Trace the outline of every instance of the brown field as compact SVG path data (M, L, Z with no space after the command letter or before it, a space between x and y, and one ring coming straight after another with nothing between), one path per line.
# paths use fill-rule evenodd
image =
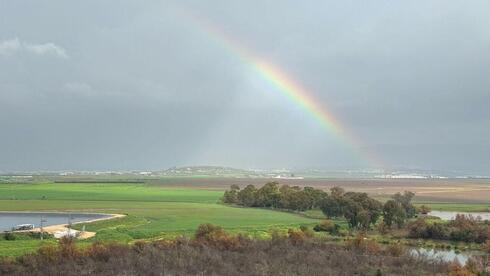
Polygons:
M339 186L348 191L352 191L365 192L375 197L383 198L388 197L397 192L402 192L408 190L416 193L416 201L428 201L462 203L486 203L490 204L490 179L263 179L241 178L170 178L156 180L148 182L156 185L185 187L227 189L231 184L236 184L243 187L249 184L260 186L269 181L276 181L282 184L304 186L310 186L327 190L334 186Z

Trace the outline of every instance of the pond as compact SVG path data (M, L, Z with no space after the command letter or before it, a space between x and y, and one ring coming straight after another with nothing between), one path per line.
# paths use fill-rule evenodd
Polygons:
M22 224L32 224L36 227L39 227L42 219L44 220L43 225L46 226L61 224L75 223L79 222L90 221L96 219L107 218L112 216L108 214L88 213L57 212L0 212L0 232L7 231L11 230L14 226Z
M457 261L460 265L465 265L468 260L471 256L475 256L482 253L481 252L471 251L456 252L455 250L440 250L421 248L411 248L410 253L414 256L421 256L431 260L440 260L448 262Z
M451 220L455 218L456 214L472 215L475 217L479 216L483 220L490 220L490 212L465 212L447 211L432 211L427 215L439 217L444 220Z

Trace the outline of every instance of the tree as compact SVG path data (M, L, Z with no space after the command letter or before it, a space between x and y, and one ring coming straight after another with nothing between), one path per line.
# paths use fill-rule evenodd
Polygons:
M304 187L303 191L306 196L307 196L308 200L308 204L307 209L311 209L320 207L320 204L322 200L327 194L323 191L319 189L316 189L312 187Z
M331 195L333 198L337 199L341 199L345 192L346 191L342 188L338 186L335 186L330 189Z
M257 190L254 185L247 185L245 188L238 192L237 196L238 198L238 202L242 205L249 207L256 206L256 202L255 199Z
M403 225L406 218L406 212L405 210L400 203L394 200L389 200L384 204L383 209L383 221L385 222L387 226L391 228L394 223L400 227Z
M279 206L285 209L303 211L308 209L311 204L308 196L300 187L296 186L291 187L287 185L283 185L280 189L280 193Z
M333 218L342 216L343 212L342 207L342 199L333 197L334 196L325 195L324 197L319 204L319 207L322 211L325 216L329 218Z
M405 209L406 217L410 218L414 217L416 213L416 209L411 202L411 201L415 195L414 193L409 191L405 191L403 194L399 193L394 194L392 198L396 201L400 203L403 208Z
M295 190L293 194L291 194L292 196L289 201L290 201L290 208L291 210L304 211L309 209L310 203L309 198L306 193L302 191L300 187L294 186Z
M237 185L231 185L230 188L230 190L225 191L222 201L225 203L235 204L238 203L238 193L240 189Z
M267 183L259 189L257 191L255 195L256 195L256 205L262 207L278 207L280 198L279 184L276 182L271 182Z
M363 211L362 205L350 198L345 198L344 203L343 214L347 221L350 228L358 228L360 223L360 217L359 215L361 211Z
M375 224L380 216L382 212L382 204L378 201L369 197L366 193L349 192L344 194L344 198L348 198L360 204L361 208L367 213L357 213L358 218L357 219L359 223L359 227L365 228L369 228L370 224ZM360 216L362 216L362 221Z

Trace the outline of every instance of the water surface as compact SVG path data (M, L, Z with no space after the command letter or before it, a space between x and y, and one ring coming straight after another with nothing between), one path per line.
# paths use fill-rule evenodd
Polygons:
M482 220L490 220L490 212L467 212L447 211L432 211L427 215L438 217L444 220L453 220L457 214L471 215L475 217L481 217Z
M480 252L469 251L457 252L454 250L440 250L421 248L412 248L409 253L415 256L422 256L430 260L441 260L446 262L450 262L457 261L461 265L465 265L469 258L476 255L481 254Z

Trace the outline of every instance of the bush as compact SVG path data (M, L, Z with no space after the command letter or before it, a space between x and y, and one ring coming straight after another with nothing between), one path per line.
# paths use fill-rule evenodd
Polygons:
M333 235L337 235L339 233L340 227L338 224L334 224L334 222L330 220L325 220L318 224L313 228L314 231L319 232L327 232Z
M482 243L489 239L490 239L490 226L483 223L472 217L467 217L463 215L457 215L455 220L448 223L437 223L429 224L423 219L419 219L407 225L408 237L413 238L436 239L447 240Z
M382 221L378 223L377 227L376 227L379 233L384 235L388 233L390 229L388 225L383 221L385 220L382 220Z
M391 256L397 257L402 256L405 252L406 251L404 247L401 244L397 243L396 244L392 244L387 246L385 250L386 253Z
M306 237L310 238L314 237L315 234L314 231L312 231L309 227L302 225L301 227L300 225L300 230L304 233Z
M483 248L489 253L490 253L490 239L489 240L485 240L487 241L483 244Z
M336 244L327 244L320 239L307 239L304 231L292 229L288 230L288 236L278 236L271 240L249 239L239 236L231 236L223 232L220 227L212 225L201 225L196 233L196 237L191 240L182 238L143 243L139 241L133 245L97 242L85 248L77 248L72 240L63 240L56 246L43 247L36 252L18 258L0 259L0 275L164 275L372 275L378 271L388 275L446 275L450 272L447 263L427 261L422 258L415 258L403 253L398 258L389 258L386 251L380 251L376 243L359 236L351 242L352 247L347 247ZM239 250L223 248L222 240L233 240L241 245ZM472 265L471 272L486 266ZM398 254L394 248L390 254Z
M210 246L221 249L226 250L235 250L240 248L242 239L235 237L231 236L224 231L221 227L210 224L201 224L196 231L194 239L193 244L201 246L203 245Z
M5 240L7 240L11 241L16 240L16 235L14 233L10 232L6 232L3 236Z
M381 252L381 249L377 242L367 239L367 238L364 234L360 233L353 239L349 240L347 244L348 248L353 249L359 250L369 254L377 254Z
M305 241L308 237L303 231L299 230L289 229L288 232L288 237L292 244L296 244L294 245L300 244Z

